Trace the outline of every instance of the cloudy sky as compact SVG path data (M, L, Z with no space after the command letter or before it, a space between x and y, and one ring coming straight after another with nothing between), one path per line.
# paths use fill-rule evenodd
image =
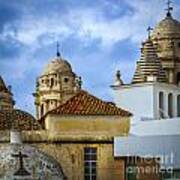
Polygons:
M36 79L41 73L46 64L56 55L56 42L60 41L62 56L69 61L72 65L74 72L83 78L83 88L97 96L107 100L113 100L112 92L109 86L113 83L114 78L114 74L117 69L121 70L123 80L127 83L130 82L135 68L135 63L139 56L139 50L141 43L147 36L146 30L149 25L153 27L158 22L165 17L166 0L82 0L14 0L10 1L0 0L0 75L5 79L6 83L12 85L16 107L24 109L34 114L34 101L32 94L35 90L35 83ZM180 18L180 0L173 0L174 7L173 16L178 19Z

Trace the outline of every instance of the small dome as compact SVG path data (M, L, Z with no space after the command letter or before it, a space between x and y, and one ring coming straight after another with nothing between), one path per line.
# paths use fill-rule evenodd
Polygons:
M167 18L165 18L161 21L159 23L155 28L153 32L152 36L153 40L154 38L169 37L180 37L180 22L174 19L173 19L171 15L167 16L165 17Z
M12 144L9 145L0 147L0 160L1 158L0 167L0 179L6 179L10 180L17 179L21 180L28 179L47 179L60 180L64 180L65 178L61 167L57 161L55 159L48 155L40 151L36 148L28 145Z
M0 77L0 92L9 92L9 91L4 82L1 76Z
M43 72L43 75L52 74L52 73L61 72L59 73L64 72L72 72L72 70L71 66L66 60L61 58L62 57L57 57L54 59L48 64Z
M15 109L11 111L0 110L0 130L10 130L12 127L17 129L24 130L37 130L42 129L41 125L38 122L32 115L24 111L16 109Z

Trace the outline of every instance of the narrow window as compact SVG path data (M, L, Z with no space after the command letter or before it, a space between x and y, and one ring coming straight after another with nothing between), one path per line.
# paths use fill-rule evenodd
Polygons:
M53 87L54 85L54 80L55 79L51 78L50 85L50 87Z
M164 94L165 93L161 92L159 94L159 116L160 118L164 118Z
M180 49L180 43L179 41L178 46Z
M85 148L84 149L84 180L96 180L97 178L97 148L87 147Z
M168 96L168 114L171 119L173 116L173 95L171 92Z
M44 114L44 105L42 103L41 108L41 118Z
M178 74L177 72L177 78L176 76L177 80L177 85L180 85L180 71Z
M180 117L180 95L178 95L177 98L177 116Z

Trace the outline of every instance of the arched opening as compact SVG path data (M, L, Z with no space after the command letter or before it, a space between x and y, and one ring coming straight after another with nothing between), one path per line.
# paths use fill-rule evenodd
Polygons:
M180 117L180 95L178 95L177 98L177 116Z
M41 113L40 111L41 117L44 115L44 105L42 103L41 108Z
M173 95L171 92L168 96L168 114L171 119L173 116Z
M180 72L178 72L177 75L177 85L180 85Z
M160 118L164 118L164 94L165 93L161 92L159 94L159 116Z
M51 78L50 83L50 87L53 87L54 85L54 80L55 79Z

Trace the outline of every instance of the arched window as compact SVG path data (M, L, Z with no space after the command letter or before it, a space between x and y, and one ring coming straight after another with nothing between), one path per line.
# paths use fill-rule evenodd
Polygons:
M171 119L173 116L173 95L171 92L168 96L168 114Z
M41 113L40 111L41 117L44 115L44 105L42 103L41 108Z
M164 118L164 94L165 93L161 92L159 94L159 116L160 118Z
M51 78L50 83L50 87L53 87L54 85L54 80L55 79Z
M177 116L180 117L180 95L178 95L177 98Z
M177 85L180 85L180 72L178 72L177 75Z
M67 83L69 82L69 78L65 77L67 78L64 78L64 82Z

